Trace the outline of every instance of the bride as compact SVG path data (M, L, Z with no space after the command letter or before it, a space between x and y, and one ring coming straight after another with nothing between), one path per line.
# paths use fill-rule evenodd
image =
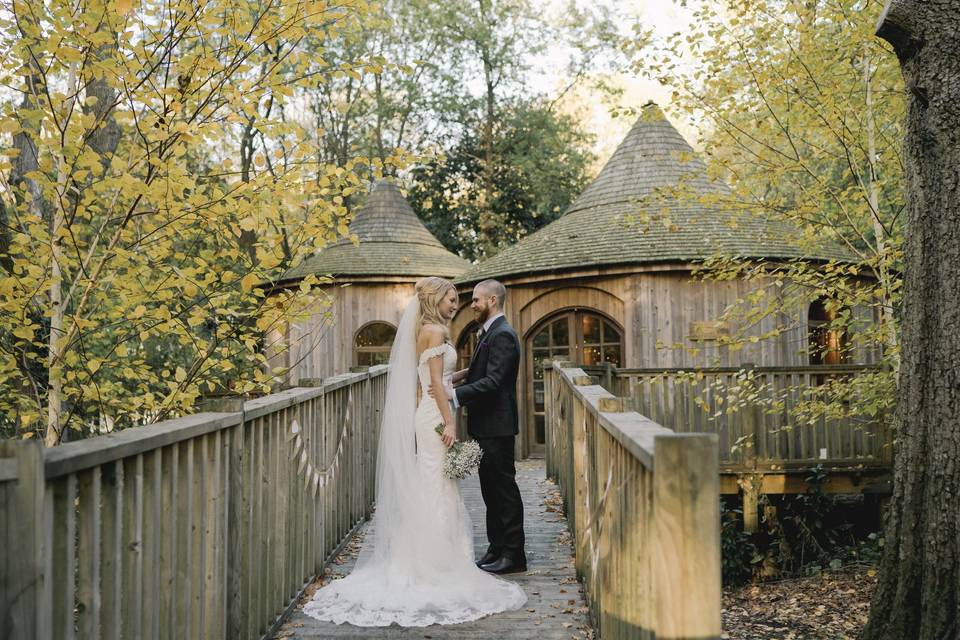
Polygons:
M457 359L447 326L457 311L458 296L451 281L430 276L416 283L416 293L402 316L391 352L385 402L378 447L376 482L376 509L352 574L323 586L305 606L304 613L320 620L364 626L385 626L395 623L407 627L460 623L523 606L527 597L519 586L478 569L473 560L472 527L456 480L445 478L442 469L445 452L455 439L455 424L450 400L440 391L435 399L423 392L417 405L417 386L443 390L443 381L450 382ZM441 437L434 429L440 424L446 425Z

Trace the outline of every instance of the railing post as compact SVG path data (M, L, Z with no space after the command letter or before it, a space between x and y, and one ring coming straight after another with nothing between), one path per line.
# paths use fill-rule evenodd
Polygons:
M543 380L545 439L546 477L556 480L555 455L553 450L556 445L556 439L553 429L555 428L553 416L552 389L552 383L554 372L554 366L553 362L548 360L543 366L542 380Z
M664 640L705 640L721 637L721 591L718 439L715 434L674 434L655 437L653 550L652 557L656 604L656 638Z
M201 396L197 403L197 413L208 412L239 412L243 411L245 396L238 394L226 394L222 395Z
M5 566L7 570L0 580L0 638L35 638L43 640L50 637L50 610L40 605L46 577L43 570L43 528L45 483L42 444L38 441L0 441L0 461L5 461L6 479L0 479L0 511L8 520L0 534L0 554L6 555Z

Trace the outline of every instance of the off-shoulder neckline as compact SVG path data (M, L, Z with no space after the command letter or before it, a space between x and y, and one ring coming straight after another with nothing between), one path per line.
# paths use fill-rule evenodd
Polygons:
M421 365L424 361L426 355L431 354L428 358L430 357L434 357L438 354L442 353L444 347L449 346L453 349L453 346L451 342L445 340L444 342L439 345L432 347L428 347L421 352L418 361Z

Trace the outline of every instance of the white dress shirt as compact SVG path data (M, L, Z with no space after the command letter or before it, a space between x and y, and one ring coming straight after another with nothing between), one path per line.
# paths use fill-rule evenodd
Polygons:
M455 409L460 407L455 390L452 385L445 386L445 391L452 400ZM493 323L498 318L504 316L503 311L490 317L484 322L483 329L484 333L488 331Z

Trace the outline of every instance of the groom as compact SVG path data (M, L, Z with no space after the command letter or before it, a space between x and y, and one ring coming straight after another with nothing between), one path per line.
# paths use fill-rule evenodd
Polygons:
M518 426L516 387L520 356L520 345L517 335L506 320L503 311L507 293L503 284L495 280L486 280L474 286L471 305L476 320L482 329L468 369L456 372L453 377L454 384L466 380L454 388L446 388L447 396L453 399L455 407L468 406L467 431L477 441L483 453L479 467L479 477L482 495L486 508L486 524L489 543L487 551L477 564L482 569L491 573L502 574L526 571L526 559L524 551L523 512L520 492L515 479L514 449Z

